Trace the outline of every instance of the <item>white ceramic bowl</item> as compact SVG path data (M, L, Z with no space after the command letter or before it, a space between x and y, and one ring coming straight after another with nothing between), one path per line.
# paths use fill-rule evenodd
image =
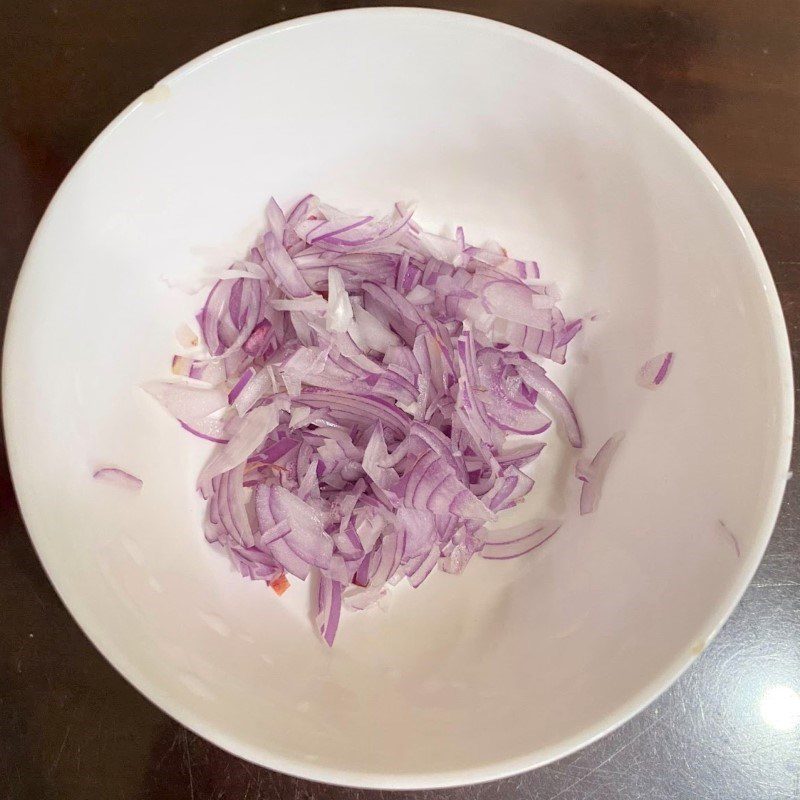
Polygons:
M17 286L6 341L3 400L9 452L19 500L35 546L57 590L85 632L118 670L165 711L230 752L279 770L329 782L376 787L430 787L480 781L535 767L589 743L640 710L677 677L726 619L752 576L773 528L786 477L793 415L789 350L776 293L761 251L743 214L716 172L674 124L632 89L589 61L544 39L492 21L435 11L376 9L318 15L255 32L193 61L137 100L98 138L64 182L37 231ZM160 276L195 275L239 256L259 227L268 195L287 202L310 190L350 210L386 208L394 199L418 199L420 220L435 229L461 222L474 242L495 237L516 254L537 258L546 276L561 283L568 312L600 311L564 373L593 450L615 430L628 431L597 514L578 519L571 455L555 444L537 467L538 491L526 513L565 513L570 521L547 547L507 564L475 561L461 578L438 574L419 590L399 589L389 611L346 616L333 651L320 644L309 625L308 599L301 585L279 599L261 585L241 580L203 540L193 482L208 449L185 434L136 386L167 371L176 325L199 301L167 288ZM667 349L677 353L670 380L656 393L637 387L634 376L644 360ZM139 496L90 480L91 469L102 462L122 465L145 479ZM721 518L739 540L740 557L717 523Z

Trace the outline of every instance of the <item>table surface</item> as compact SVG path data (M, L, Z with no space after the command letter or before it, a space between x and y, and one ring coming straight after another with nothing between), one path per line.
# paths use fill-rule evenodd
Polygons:
M468 0L443 6L495 18L544 35L575 50L622 77L672 117L709 157L742 205L766 253L795 345L800 311L800 5L795 0L563 0ZM367 798L374 793L312 784L249 765L197 737L155 708L112 669L83 635L57 597L35 555L18 513L3 449L0 478L0 800L257 800L261 798ZM532 800L713 800L775 800L800 797L800 721L788 719L774 687L800 690L800 482L790 482L780 518L765 558L742 601L716 640L668 692L622 728L581 752L537 771L482 786L428 793L428 798L528 798ZM278 21L339 7L323 0L227 0L223 3L196 1L6 0L0 22L0 309L5 316L24 252L50 197L81 152L121 109L164 75L205 50L241 34Z

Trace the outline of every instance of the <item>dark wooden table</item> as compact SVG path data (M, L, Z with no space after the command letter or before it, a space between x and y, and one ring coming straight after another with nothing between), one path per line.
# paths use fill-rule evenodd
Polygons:
M710 158L741 203L767 255L795 344L800 312L800 1L788 0L467 0L442 6L491 17L534 31L584 54L628 81L672 117ZM261 798L361 798L374 793L326 787L272 773L236 759L189 732L152 706L112 669L85 638L58 599L37 560L19 516L3 451L0 485L0 800L257 800ZM434 798L523 798L534 800L775 800L800 797L800 724L781 731L760 708L765 687L783 686L800 691L800 482L790 482L780 519L764 561L737 611L702 657L670 691L627 725L584 751L538 771L488 785L433 793ZM339 4L313 1L204 0L4 0L0 13L0 300L4 317L25 250L46 204L77 157L120 110L162 76L203 51L240 34L288 18L336 8Z

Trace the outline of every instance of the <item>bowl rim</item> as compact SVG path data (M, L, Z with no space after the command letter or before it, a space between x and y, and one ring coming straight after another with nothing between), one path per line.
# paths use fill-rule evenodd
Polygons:
M771 490L754 542L729 591L718 604L704 647L716 636L744 594L766 550L781 507L791 455L794 418L793 373L788 333L775 283L755 234L735 198L716 170L693 142L663 111L626 82L586 57L541 35L492 19L466 13L426 8L389 6L338 10L298 17L249 32L201 54L156 82L155 86L183 78L212 61L255 40L274 36L295 28L324 24L334 18L418 17L438 22L446 20L534 44L600 77L645 112L674 139L715 190L740 231L764 291L777 364L780 372L783 415L779 420L780 438ZM145 698L182 725L235 756L297 778L356 788L402 790L446 788L493 781L543 766L580 750L615 730L651 704L677 680L702 652L701 647L676 654L654 679L620 706L577 734L548 749L474 768L463 768L441 772L392 773L337 769L275 754L239 739L235 733L221 730L199 713L187 710L142 673L123 651L104 639L102 631L88 611L76 615L68 601L72 590L58 579L56 566L38 545L36 535L28 525L19 487L13 482L22 518L38 557L58 595L79 627L104 658ZM15 382L15 365L11 355L20 315L19 287L30 266L30 256L64 187L72 180L86 158L145 101L146 91L117 115L90 144L65 177L47 207L35 231L18 276L8 314L2 364L2 410L10 472L14 479L18 440L9 393Z

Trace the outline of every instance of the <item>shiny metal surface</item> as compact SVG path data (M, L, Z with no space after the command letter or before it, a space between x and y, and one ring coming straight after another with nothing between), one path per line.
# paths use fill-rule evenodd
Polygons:
M606 0L473 0L439 5L501 19L560 41L617 73L670 114L710 158L739 200L763 246L777 284L795 348L800 318L800 6L797 2ZM0 483L0 800L257 800L261 798L365 798L385 794L320 786L270 772L237 760L180 727L133 690L93 649L60 603L38 563L20 519L3 456ZM671 690L624 727L577 754L534 772L483 786L403 796L449 799L604 800L777 800L800 797L800 482L789 481L783 510L767 554L743 600L720 634ZM70 166L111 117L163 74L220 42L272 22L339 6L322 2L228 0L224 5L188 0L105 3L95 0L6 0L0 19L0 299L5 314L23 254L45 205Z

